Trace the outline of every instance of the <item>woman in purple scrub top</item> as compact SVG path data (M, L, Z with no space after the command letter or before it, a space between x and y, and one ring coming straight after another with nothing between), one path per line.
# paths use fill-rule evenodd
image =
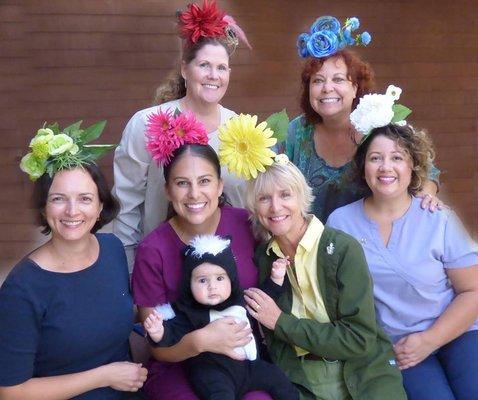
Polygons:
M427 400L478 399L478 246L463 228L455 213L449 209L434 212L424 211L420 208L420 199L413 196L421 189L433 157L432 143L426 134L407 125L391 124L373 129L360 146L354 159L359 177L371 192L370 196L338 209L330 215L327 224L351 234L362 244L374 282L375 305L379 322L392 339L397 362L401 370L409 400Z

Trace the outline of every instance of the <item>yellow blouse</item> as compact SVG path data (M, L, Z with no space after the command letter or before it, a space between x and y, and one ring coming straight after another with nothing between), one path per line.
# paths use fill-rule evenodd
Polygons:
M325 323L330 322L319 287L317 269L317 255L319 242L324 229L323 225L318 218L312 215L308 215L309 223L305 233L298 245L294 259L291 263L291 268L287 268L287 275L291 284L293 297L292 308L292 314L299 318L306 318ZM270 249L279 257L283 258L285 257L274 238L268 246L267 253L270 254ZM296 346L296 352L299 357L309 352Z

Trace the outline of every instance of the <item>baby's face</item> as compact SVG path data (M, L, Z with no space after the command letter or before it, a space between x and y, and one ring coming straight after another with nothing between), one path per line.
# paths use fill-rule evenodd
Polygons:
M213 306L219 304L228 299L231 293L231 281L225 270L220 266L208 263L203 263L195 268L192 272L191 279L191 291L196 301L201 304Z

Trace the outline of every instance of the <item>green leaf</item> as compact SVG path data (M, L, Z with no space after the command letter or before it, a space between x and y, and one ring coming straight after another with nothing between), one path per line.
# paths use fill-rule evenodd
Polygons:
M107 121L105 120L96 123L90 126L83 131L79 137L81 143L88 143L92 141L97 139L101 134L105 126Z
M391 121L392 123L397 122L404 120L411 114L412 110L407 107L400 104L395 104L391 107L394 113L394 115Z
M80 128L82 121L80 120L67 127L63 129L63 133L64 133L74 138L78 136L77 132L81 129Z
M287 114L285 108L281 112L275 113L268 117L266 121L269 128L274 132L273 137L276 138L278 143L279 143L285 140L287 136L287 131L289 122L289 118Z
M176 117L181 114L181 112L179 108L177 106L173 114L173 117Z
M55 135L60 134L61 132L59 126L59 125L56 121L55 123L48 125L45 127L51 129Z
M84 145L83 148L83 152L84 156L87 161L94 160L95 160L101 157L106 153L111 150L117 147L117 145L111 144L106 144L102 145Z

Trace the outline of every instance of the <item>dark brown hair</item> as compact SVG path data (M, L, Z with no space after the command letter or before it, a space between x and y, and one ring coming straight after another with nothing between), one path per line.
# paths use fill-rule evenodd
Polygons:
M378 136L384 136L396 142L410 157L412 161L412 168L411 181L407 191L411 194L414 195L422 189L424 183L427 179L428 173L432 165L435 153L431 139L424 130L416 130L409 125L401 126L394 124L390 124L383 127L373 129L363 142L360 144L354 157L354 161L356 174L355 179L364 189L368 188L365 178L365 165L367 152L373 140Z
M352 83L357 86L357 90L356 97L353 101L352 106L353 111L363 95L373 92L375 85L374 73L370 65L364 61L355 53L348 49L344 49L330 56L321 58L307 58L303 65L301 76L300 106L303 112L307 123L314 125L322 122L322 118L312 107L310 103L309 90L310 79L322 66L326 60L334 58L341 58L346 63L348 76Z
M103 206L99 219L92 228L91 232L94 233L115 218L119 211L120 207L118 202L113 196L106 180L99 167L95 163L86 164L78 168L83 168L91 177L97 187L99 199ZM45 210L49 192L55 176L51 177L46 173L34 182L34 186L32 199L33 207L36 211L36 216L37 224L43 228L41 232L46 235L52 233L45 216Z

